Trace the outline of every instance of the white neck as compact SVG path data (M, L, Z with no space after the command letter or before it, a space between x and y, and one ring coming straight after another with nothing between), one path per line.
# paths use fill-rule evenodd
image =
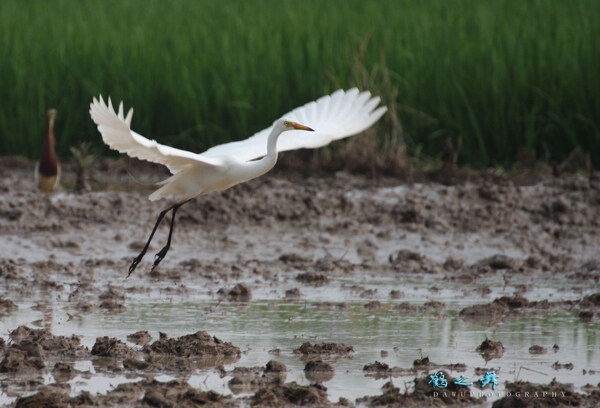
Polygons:
M267 155L260 159L246 163L247 168L252 175L251 178L255 178L266 173L274 167L277 161L278 156L277 145L278 138L285 129L275 126L268 137L267 144Z

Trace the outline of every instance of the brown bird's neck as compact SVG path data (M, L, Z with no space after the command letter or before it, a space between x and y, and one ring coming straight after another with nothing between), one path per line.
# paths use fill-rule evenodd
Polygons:
M48 117L46 125L46 131L43 148L39 164L39 172L46 176L52 176L58 174L58 161L55 150L55 145L56 143L54 133L54 117Z

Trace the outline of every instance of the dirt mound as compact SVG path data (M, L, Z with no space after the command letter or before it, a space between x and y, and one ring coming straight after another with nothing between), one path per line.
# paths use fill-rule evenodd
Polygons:
M504 397L494 402L492 408L511 408L515 407L534 408L572 406L600 406L600 392L596 391L587 395L576 393L573 388L573 384L565 384L557 382L554 380L547 385L538 384L520 381L514 382L505 382L506 393L510 392L512 395Z
M287 372L285 365L272 359L267 363L265 367L235 367L231 374L234 377L228 382L228 386L234 394L253 392L264 387L271 387L283 384L286 378Z
M325 357L340 356L348 358L351 358L354 352L354 348L351 346L347 346L343 343L330 343L312 344L309 342L305 342L297 349L293 350L293 354L308 357Z
M294 382L290 382L280 386L260 388L254 395L251 400L252 406L267 407L303 406L310 406L319 407L332 405L328 402L327 395L327 390L324 386L317 384L312 384L308 386L301 386Z
M90 354L102 357L109 357L128 358L136 355L139 353L137 351L131 348L121 341L115 338L111 338L104 336L105 337L97 338L95 343Z
M163 337L149 345L145 345L143 350L147 353L166 354L181 357L203 357L207 356L218 357L234 356L239 357L241 353L240 349L228 342L224 342L216 337L210 335L204 331L199 331L193 334L182 336L176 339Z
M71 399L68 394L47 390L49 391L42 391L27 397L18 398L15 404L15 408L42 408L40 407L49 408L65 408L73 406L81 406L83 405L74 402L79 402L77 398Z
M488 361L495 358L501 358L504 353L505 349L503 345L500 341L493 341L487 338L476 348L476 351L480 353L485 360Z
M393 377L411 376L415 376L424 371L429 371L435 369L445 369L460 372L466 371L467 367L464 363L444 364L437 364L430 361L428 357L424 357L415 360L412 368L389 367L388 364L377 361L371 364L367 364L363 368L364 375L378 379Z
M74 368L73 364L61 362L57 362L54 367L52 371L53 376L57 383L66 382L73 378L79 371Z
M6 299L0 296L0 317L6 317L8 316L18 309L18 306L13 302L9 299Z
M326 284L330 280L326 276L320 273L316 272L304 272L306 273L301 273L296 276L296 280L305 284L315 286L321 286Z
M213 407L224 406L228 405L229 399L213 391L201 391L192 387L184 381L180 380L174 380L167 383L163 383L155 381L145 386L147 390L142 400L142 404L152 407L169 408L173 407L194 408L207 405Z
M218 290L217 294L226 297L229 301L238 302L249 302L252 296L250 290L247 285L241 283L236 285L232 289L228 290L223 288Z
M316 360L311 360L306 363L304 370L305 375L308 380L314 383L320 383L325 382L330 380L334 377L335 371L333 367L329 364L319 359L314 359Z
M412 393L402 392L390 382L386 383L382 388L382 394L378 396L370 396L357 399L357 404L364 404L368 406L387 406L418 407L447 405L455 407L465 407L478 406L484 402L484 398L476 399L470 396L468 391L468 387L464 386L461 388L454 383L455 379L442 370L443 377L447 382L447 387L443 389L432 387L430 377L422 377L414 379L414 390Z
M135 344L139 345L144 346L149 343L152 339L151 335L146 331L138 331L127 336L127 340Z
M422 314L437 313L445 309L446 305L443 303L436 301L429 301L422 305L414 305L407 302L403 302L394 306L392 310L401 314Z
M83 355L87 355L88 349L80 345L80 337L76 335L69 337L52 335L48 329L31 329L26 326L20 326L9 334L11 339L15 344L20 344L24 342L30 342L37 345L40 345L46 355L75 357Z
M25 326L20 326L9 334L12 342L5 352L4 358L0 363L0 372L33 372L41 370L45 367L44 359L49 356L71 357L73 358L88 355L88 350L84 347L80 345L80 338L74 335L69 338L62 336L55 336L45 329L31 329Z
M37 393L30 396L17 399L15 407L24 408L32 408L45 407L52 408L87 407L95 406L99 407L134 406L172 408L170 407L195 408L202 406L216 407L233 405L230 397L225 397L213 391L201 391L192 387L183 380L174 380L166 383L152 380L121 384L106 394L93 396L89 393L83 392L76 396L71 397L67 394L48 387Z

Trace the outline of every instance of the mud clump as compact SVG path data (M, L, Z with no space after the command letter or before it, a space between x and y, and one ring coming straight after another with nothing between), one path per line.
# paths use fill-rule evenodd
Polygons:
M152 339L152 338L148 331L139 331L134 333L127 336L127 340L135 344L139 345L144 346L149 343Z
M491 304L476 305L465 307L460 311L459 316L464 320L468 322L488 326L494 325L503 322L507 311L505 306L493 303Z
M578 313L578 315L579 319L583 322L585 323L589 323L593 322L594 318L594 312L593 312L589 310L583 310Z
M319 359L314 359L316 360L311 360L306 363L304 370L305 375L308 380L314 383L320 383L325 382L331 380L334 376L335 372L333 366Z
M507 316L519 316L526 312L537 313L546 313L575 306L579 302L567 300L565 301L549 302L548 300L536 301L529 301L521 296L504 296L494 300L493 302L486 304L479 304L466 307L460 311L459 316L463 319L469 322L489 326L495 325L504 321Z
M564 369L569 370L573 370L574 366L573 363L559 363L557 360L552 366L553 369L557 370Z
M133 406L171 408L179 407L188 408L196 408L200 406L220 407L233 405L231 397L225 397L213 391L201 391L191 386L182 380L175 380L168 382L149 381L145 380L134 383L125 383L117 386L106 394L94 396L85 391L76 396L72 397L52 387L43 387L41 391L33 395L17 399L15 407L24 408L34 408L45 407L50 408L87 407L96 406L100 407Z
M423 255L407 249L402 249L389 255L388 260L393 269L399 272L404 273L418 274L425 273L427 274L436 273L438 269L433 262Z
M224 406L229 399L213 391L200 391L192 387L184 381L180 380L175 380L165 383L154 381L146 386L147 390L141 402L146 406L164 408L187 407L194 408L200 406Z
M390 293L390 298L395 299L395 300L400 299L405 296L405 294L399 290L391 290Z
M547 354L548 350L546 348L539 345L532 345L528 350L530 354Z
M476 351L480 353L485 360L488 361L495 358L501 358L505 350L505 349L501 342L497 341L493 341L487 338L476 348Z
M107 299L102 302L98 307L107 313L112 314L117 314L125 312L127 309L125 305L116 301Z
M387 372L391 369L390 368L388 364L379 362L380 361L375 361L374 363L365 365L363 368L363 371L368 372Z
M403 314L419 314L436 313L442 311L446 306L445 304L437 301L429 301L422 305L413 305L407 302L403 302L393 307L393 311Z
M76 335L69 337L52 335L47 329L31 329L26 326L20 326L10 333L10 337L15 344L19 344L24 342L28 342L40 345L46 355L75 357L87 355L88 350L84 347L80 345L80 337Z
M42 350L39 345L35 345L31 344L16 345L11 345L7 351L3 359L0 363L0 373L29 373L39 371L46 367L42 358Z
M232 373L233 378L228 382L228 386L235 395L243 392L253 392L263 387L271 387L283 384L287 375L287 371L285 365L272 359L267 363L265 367L235 367Z
M301 298L303 296L298 288L291 288L293 289L286 290L285 293L285 299L288 300L296 300Z
M54 378L56 382L60 383L61 382L66 382L70 380L75 376L77 371L74 368L72 364L61 362L57 362L54 367L52 373Z
M402 392L390 382L386 383L382 388L382 394L377 396L368 396L357 399L357 404L364 404L370 406L385 406L418 407L448 405L457 407L469 407L481 404L486 400L482 398L477 399L469 395L469 392L464 392L468 387L458 385L454 383L455 379L449 376L446 372L442 371L439 378L443 378L447 383L447 387L443 389L437 389L432 387L431 382L431 376L415 378L414 383L414 390L412 393Z
M419 264L423 261L423 257L419 254L415 252L406 249L402 249L393 254L389 255L389 262L394 266L401 265L405 265L411 261L415 262Z
M600 291L599 293L595 293L590 295L585 296L582 300L580 304L581 309L582 308L596 308L600 309Z
M376 312L388 310L390 307L389 305L383 304L380 301L374 300L363 305L364 308L370 311Z
M6 317L8 316L18 309L18 306L13 302L9 299L6 299L0 296L0 317Z
M296 280L305 284L315 286L321 286L329 282L329 279L324 275L320 273L314 272L304 272L306 273L301 273L296 276Z
M55 407L59 408L73 406L71 399L68 395L63 393L50 391L42 391L27 397L18 398L15 404L15 408L22 408Z
M430 361L428 357L423 357L413 361L413 366L409 368L404 368L396 367L390 368L388 364L375 361L375 363L365 365L363 368L366 376L378 379L393 377L410 376L416 376L420 373L434 369L443 369L460 372L466 371L467 367L464 363L442 364L438 364Z
M249 288L245 284L241 283L234 286L231 290L227 291L223 288L218 290L217 294L226 297L229 301L236 302L249 302L251 299L251 292Z
M253 395L251 400L252 406L259 407L286 407L291 405L302 406L325 406L330 405L327 398L327 389L323 386L319 384L313 384L306 386L299 385L295 382L291 382L275 387L265 387L260 389Z
M547 385L538 384L520 381L505 383L505 393L511 393L512 395L503 397L493 403L492 408L511 408L515 407L530 408L556 407L575 406L597 406L600 402L600 393L593 393L587 396L575 392L572 384L565 384L553 381ZM527 398L534 395L540 398Z
M296 267L301 267L309 263L310 259L304 257L298 254L294 253L287 253L285 254L284 254L279 257L279 261Z
M125 344L121 341L115 338L110 338L106 336L97 338L95 343L91 351L91 354L101 357L109 357L128 358L137 355L137 351L136 351Z
M199 331L194 334L186 335L176 339L164 337L149 345L144 346L143 350L147 353L151 353L172 355L180 357L203 357L210 356L215 357L234 356L239 357L241 353L240 349L228 342L224 342L216 337L210 336L206 331Z
M48 331L44 329L31 329L25 326L21 326L11 332L10 335L12 342L5 352L4 358L0 363L0 372L9 373L14 373L18 372L25 373L37 372L45 368L44 359L48 356L75 357L87 354L87 350L83 347L79 345L80 340L78 336L73 336L69 338L62 336L54 336Z
M354 351L353 346L347 346L343 343L330 343L312 344L309 342L305 342L297 349L293 350L294 355L300 355L304 357L326 357L339 356L348 358L352 358Z
M267 377L273 378L277 378L279 382L284 382L287 375L287 370L286 366L282 363L274 360L270 360L266 365L263 375Z
M315 302L314 304L313 302L313 307L319 310L347 310L350 306L345 302L334 303L330 302Z
M484 268L488 267L494 270L510 270L514 268L517 263L516 261L503 254L497 254L490 257L482 259L473 265L473 268L481 272Z

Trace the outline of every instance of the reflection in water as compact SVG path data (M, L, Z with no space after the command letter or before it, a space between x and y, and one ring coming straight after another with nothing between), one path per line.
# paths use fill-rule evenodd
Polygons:
M309 302L292 303L268 301L257 301L245 307L208 301L196 303L144 303L140 300L128 304L126 313L116 315L94 313L70 320L65 311L53 309L53 317L44 316L45 321L53 321L52 333L59 335L83 334L82 343L91 348L97 336L111 335L125 341L127 336L137 330L148 330L156 341L159 330L168 332L173 337L204 330L241 348L245 352L235 366L262 367L272 358L287 365L287 380L307 385L310 381L304 373L305 364L291 353L304 342L342 342L355 348L353 358L327 361L336 372L332 379L323 378L330 399L335 401L341 396L352 399L366 395L380 394L380 387L389 380L366 377L361 367L376 361L386 363L389 367L410 368L421 353L437 364L465 363L468 368L463 374L472 379L481 378L480 372L494 370L500 376L497 390L502 391L504 381L523 380L546 384L555 377L558 382L574 383L577 387L600 381L600 373L589 374L600 367L600 324L580 324L573 313L565 311L547 315L530 315L507 319L504 324L492 329L462 321L450 304L449 310L438 315L399 315L389 310L374 313L365 309L362 303L351 303L344 309L321 310ZM97 360L85 369L104 375L85 378L79 375L70 381L74 393L84 389L103 392L119 383L136 379L110 376ZM232 376L222 377L212 364L198 370L188 379L191 385L227 394L231 392L227 385ZM503 343L506 350L501 358L487 362L474 350L487 337ZM22 306L19 311L1 323L4 333L17 326L37 319L40 313ZM548 354L530 354L528 350L533 344L548 348ZM552 369L554 362L573 363L574 369ZM395 377L396 385L412 384L412 377ZM220 362L229 372L234 368L228 362ZM277 357L268 352L276 348L282 350ZM3 394L3 400L7 401L8 394ZM553 351L554 343L560 347Z

